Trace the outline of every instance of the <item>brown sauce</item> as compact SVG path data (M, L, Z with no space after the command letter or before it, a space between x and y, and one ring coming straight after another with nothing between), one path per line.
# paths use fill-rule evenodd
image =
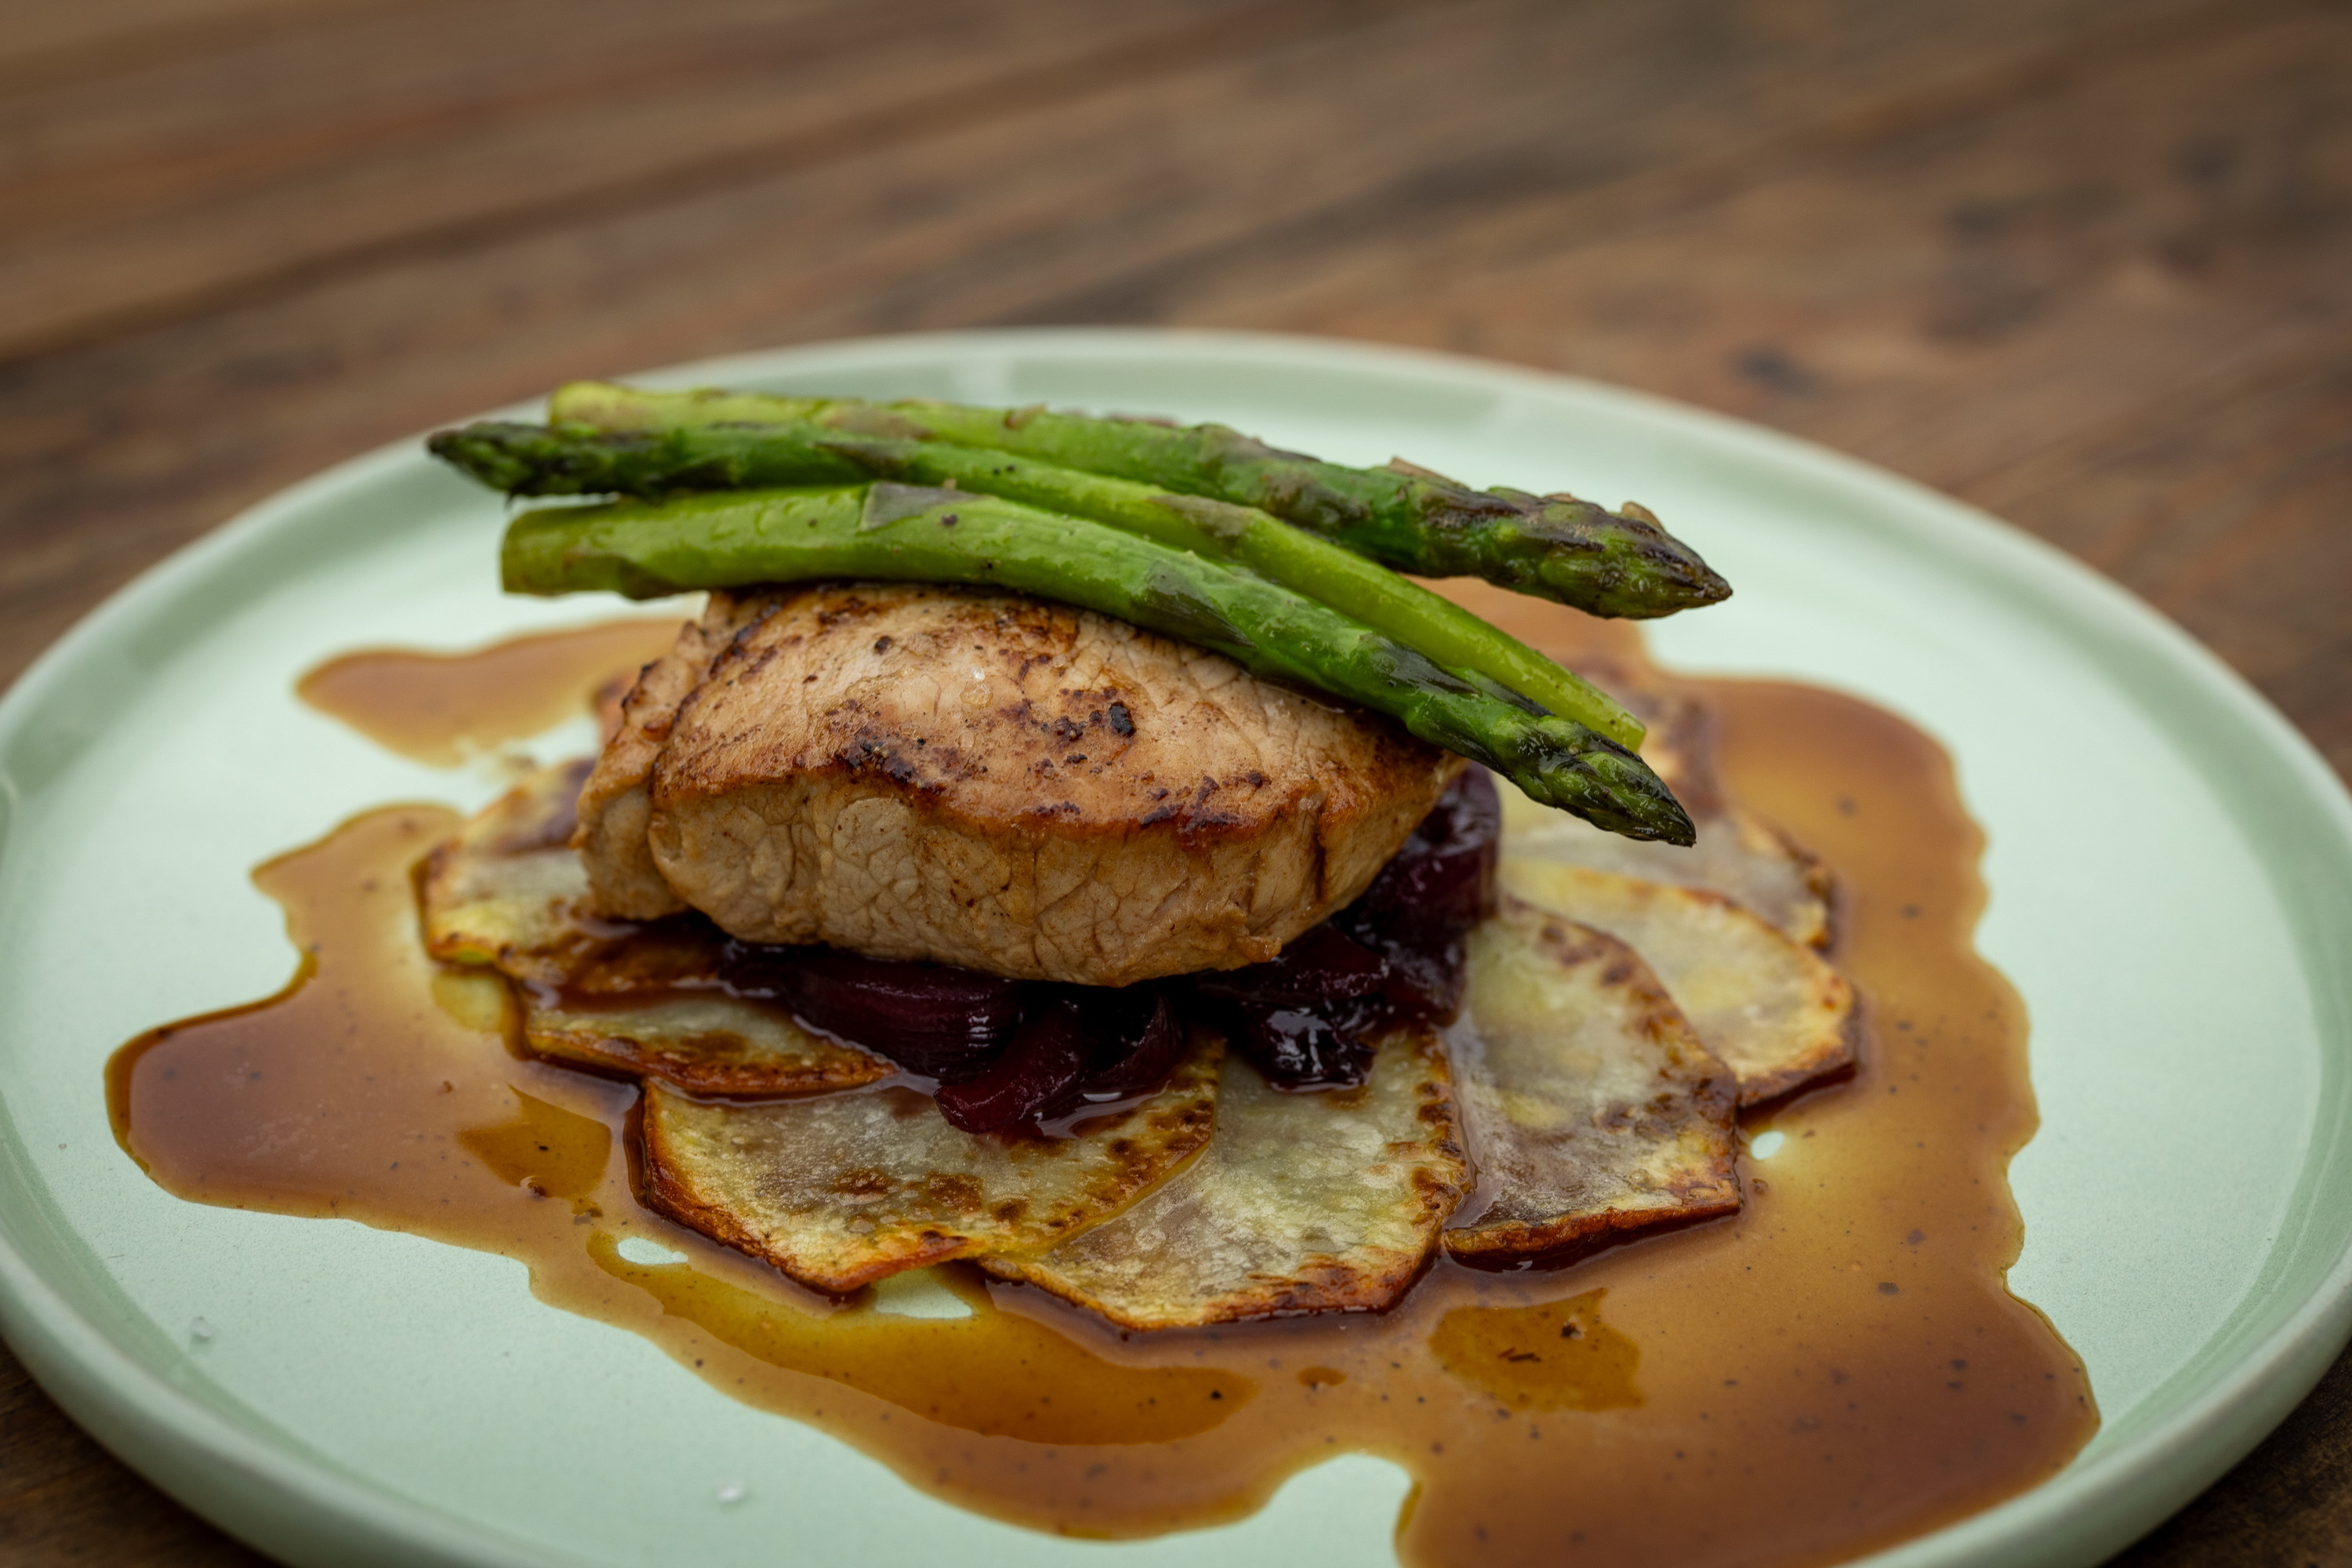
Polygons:
M970 1316L920 1319L816 1297L639 1206L630 1183L632 1087L516 1058L503 983L437 970L419 952L410 868L457 820L432 805L378 809L257 872L304 957L294 982L269 1001L166 1026L126 1045L110 1065L110 1098L122 1143L168 1190L196 1202L359 1220L522 1259L541 1300L641 1333L730 1396L823 1428L889 1464L911 1484L992 1516L1075 1535L1138 1536L1245 1516L1297 1470L1339 1451L1388 1456L1418 1479L1398 1538L1409 1563L1803 1564L1849 1558L1978 1510L2053 1473L2096 1426L2082 1369L2045 1321L2002 1286L2022 1237L2005 1169L2034 1129L2021 1000L1972 951L1982 837L1963 809L1943 752L1898 719L1847 697L1789 684L1709 682L1727 787L1823 858L1841 884L1837 962L1864 994L1869 1036L1856 1076L1748 1119L1785 1140L1770 1159L1744 1161L1748 1204L1738 1216L1627 1244L1559 1270L1485 1275L1442 1261L1393 1312L1128 1337L1034 1291L940 1269ZM1588 641L1571 617L1548 611L1538 641ZM583 650L571 670L573 696L606 668Z
M303 701L350 724L389 750L433 765L454 766L482 752L541 732L599 700L603 694L593 686L583 695L583 678L630 672L668 649L676 640L678 619L635 617L511 639L487 648L453 655L397 648L359 650L327 661L303 675L295 689Z

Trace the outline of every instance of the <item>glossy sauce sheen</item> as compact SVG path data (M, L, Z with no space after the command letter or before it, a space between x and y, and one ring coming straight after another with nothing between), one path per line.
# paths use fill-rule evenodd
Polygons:
M824 1428L889 1464L910 1483L990 1515L1075 1535L1138 1536L1245 1516L1297 1470L1344 1450L1391 1457L1419 1481L1398 1537L1408 1563L1796 1564L1837 1561L1936 1527L2017 1492L2062 1467L2097 1424L2080 1367L2050 1327L2001 1285L2022 1236L2005 1167L2034 1129L2020 999L1972 951L1980 845L1940 749L1892 715L1828 691L1779 684L1710 682L1726 784L1823 858L1841 885L1837 962L1864 995L1868 1034L1858 1075L1749 1120L1785 1140L1770 1159L1742 1162L1748 1203L1738 1216L1625 1245L1559 1270L1485 1275L1442 1261L1393 1312L1127 1337L1045 1297L949 1268L931 1275L973 1309L965 1318L907 1318L886 1310L903 1280L845 1305L817 1297L640 1207L630 1185L632 1087L516 1058L503 983L436 970L419 952L410 868L457 819L430 805L379 809L257 872L305 956L293 984L270 1001L163 1027L127 1045L111 1062L109 1091L122 1143L166 1189L199 1202L357 1220L521 1258L541 1300L644 1334L729 1395ZM1601 630L1547 608L1548 624L1513 627L1556 652ZM570 672L574 694L608 671L583 649ZM793 1477L744 1478L790 1493Z
M503 743L538 734L596 700L599 679L627 675L668 649L677 639L677 620L635 617L513 639L476 652L447 654L394 648L361 650L329 660L302 676L296 691L308 705L342 720L390 750L428 763L451 766Z

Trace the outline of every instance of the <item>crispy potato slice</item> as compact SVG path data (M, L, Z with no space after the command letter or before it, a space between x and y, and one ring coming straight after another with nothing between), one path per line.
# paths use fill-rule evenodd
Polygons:
M1728 1068L1704 1047L1655 978L1631 949L1610 935L1507 897L1497 914L1472 933L1470 980L1463 1016L1446 1036L1468 1143L1479 1177L1475 1211L1458 1215L1443 1239L1450 1253L1481 1263L1541 1256L1649 1226L1731 1213L1739 1206L1732 1133L1736 1084Z
M675 994L612 1006L542 1005L526 992L524 1017L525 1043L537 1054L593 1068L659 1079L692 1093L717 1096L780 1096L844 1089L876 1082L898 1069L877 1057L803 1028L785 1011L718 993Z
M1221 1078L1214 1137L1198 1159L1121 1215L1035 1258L982 1258L989 1272L1027 1281L1131 1330L1154 1330L1324 1310L1385 1309L1403 1295L1423 1268L1441 1226L1462 1197L1467 1178L1444 1051L1433 1031L1400 1028L1381 1043L1366 1085L1348 1092L1280 1093L1239 1056L1228 1057Z
M1507 785L1502 789L1505 854L1562 863L1717 893L1748 909L1790 939L1814 948L1825 947L1830 938L1832 878L1814 858L1763 819L1738 805L1695 816L1698 843L1689 847L1625 838L1537 803Z
M453 838L434 849L426 859L421 885L425 945L432 956L445 962L494 965L520 980L544 984L558 984L576 963L610 941L580 922L575 910L587 884L578 856L568 845L575 820L574 802L591 763L584 760L538 770L466 823Z
M1704 1043L1737 1073L1742 1104L1758 1104L1851 1064L1854 1051L1854 996L1850 984L1817 954L1783 935L1749 910L1716 893L1570 865L1506 857L1501 876L1502 886L1520 898L1616 936L1638 952L1664 984Z
M1094 1120L1079 1136L1059 1139L971 1135L948 1125L927 1097L896 1088L787 1100L730 1104L698 1100L649 1082L644 1107L645 1197L652 1206L698 1231L772 1264L794 1279L820 1289L842 1293L908 1268L972 1255L1039 1253L1114 1215L1183 1164L1208 1142L1215 1115L1221 1042L1205 1036L1160 1093L1129 1109Z
M1579 662L1578 668L1628 705L1649 727L1641 753L1681 800L1697 829L1697 843L1688 847L1625 839L1541 805L1513 788L1502 790L1506 853L1520 853L1668 883L1714 890L1748 908L1797 942L1825 948L1831 936L1832 880L1826 868L1782 832L1727 797L1717 774L1712 707L1689 684L1663 674L1644 660L1603 655Z
M697 1093L771 1096L844 1089L877 1081L896 1069L873 1055L803 1029L785 1012L708 988L717 972L719 932L698 915L643 926L585 918L580 908L587 885L577 852L569 847L575 799L589 763L583 762L539 770L470 820L427 858L422 887L426 950L443 962L494 966L522 984L525 1042L541 1054L604 1070L658 1078Z

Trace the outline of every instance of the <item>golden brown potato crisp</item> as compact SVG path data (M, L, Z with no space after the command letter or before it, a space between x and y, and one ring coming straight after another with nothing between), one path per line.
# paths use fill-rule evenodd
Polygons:
M474 817L428 858L421 884L427 951L444 962L493 966L521 984L525 1043L538 1054L602 1070L656 1078L698 1094L777 1096L850 1088L877 1081L897 1069L873 1055L804 1029L782 1009L730 996L715 986L720 933L698 916L677 917L644 927L585 918L579 904L587 886L578 856L568 845L575 799L587 763L539 770Z
M1462 1196L1467 1177L1444 1049L1433 1033L1400 1028L1381 1044L1368 1082L1350 1092L1281 1093L1238 1056L1228 1058L1220 1086L1214 1137L1196 1160L1121 1215L1037 1257L982 1258L989 1272L1028 1281L1129 1328L1145 1330L1209 1324L1302 1311L1385 1308L1408 1289L1432 1253L1436 1233Z
M898 1070L884 1059L803 1028L786 1011L716 994L664 997L613 1007L549 1007L525 1000L525 1043L537 1054L601 1070L656 1079L692 1093L715 1096L785 1096L847 1089L875 1082Z
M1579 663L1580 669L1625 702L1649 726L1641 754L1675 792L1695 821L1698 841L1689 847L1622 837L1533 802L1513 787L1502 787L1506 853L1567 863L1679 886L1711 889L1744 906L1790 938L1813 948L1826 947L1831 935L1832 879L1819 861L1774 826L1728 796L1717 773L1713 706L1695 687L1652 668L1645 660L1603 656Z
M1653 970L1706 1045L1738 1074L1741 1103L1758 1104L1853 1063L1854 1047L1854 998L1851 984L1815 952L1795 942L1739 905L1713 893L1559 863L1506 857L1502 875L1503 886L1520 898L1616 936L1633 949Z
M1221 1044L1206 1037L1160 1093L1127 1110L1094 1119L1075 1137L973 1135L950 1127L926 1097L898 1087L750 1104L704 1101L648 1082L643 1114L646 1196L651 1205L695 1229L769 1262L804 1285L842 1293L901 1270L961 1257L1039 1253L1113 1215L1193 1156L1209 1139L1215 1114Z
M1831 932L1831 877L1812 857L1764 820L1737 805L1696 816L1698 842L1690 847L1624 838L1536 803L1514 789L1504 787L1505 853L1532 861L1552 861L1673 885L1710 890L1740 904L1792 940L1815 949L1827 945Z
M578 856L569 846L577 794L590 765L585 761L538 770L465 823L456 837L431 851L420 883L427 952L443 962L493 965L519 980L553 984L605 941L580 924L575 909L587 886Z
M1498 914L1471 935L1471 978L1462 1017L1447 1035L1468 1142L1479 1176L1475 1210L1460 1213L1443 1237L1449 1252L1478 1262L1541 1256L1643 1226L1734 1212L1739 1205L1732 1134L1735 1087L1730 1070L1705 1048L1649 969L1622 942L1563 917L1507 898Z
M803 1028L784 1009L730 995L719 983L721 934L698 914L633 925L583 915L584 877L568 840L581 767L541 770L485 810L429 858L422 881L428 948L443 960L496 967L519 983L527 1045L542 1056L646 1080L642 1131L646 1199L658 1209L818 1289L845 1292L906 1268L966 1257L1138 1330L1203 1325L1297 1312L1381 1309L1401 1299L1440 1244L1468 1260L1493 1263L1556 1253L1637 1229L1735 1211L1734 1108L1782 1092L1852 1060L1853 992L1800 937L1826 931L1826 907L1801 851L1729 806L1715 818L1717 860L1648 862L1648 847L1610 838L1600 851L1547 813L1530 828L1514 810L1503 868L1504 910L1473 933L1465 1013L1446 1033L1400 1028L1381 1044L1369 1082L1354 1091L1279 1093L1207 1031L1164 1091L1067 1137L971 1135L951 1127L881 1058ZM1725 895L1664 879L1664 872L1740 885L1783 929Z

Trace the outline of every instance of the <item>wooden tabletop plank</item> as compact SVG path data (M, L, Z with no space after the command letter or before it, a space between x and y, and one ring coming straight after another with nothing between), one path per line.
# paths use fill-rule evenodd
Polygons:
M51 0L0 0L0 83L15 89L116 72L167 55L219 47L227 40L301 25L328 12L401 3L404 0L110 0L99 5L59 5Z
M1366 179L1415 188L1400 205L1452 214L1479 196L1458 165L1504 160L1530 174L1593 161L1653 158L1671 138L1755 126L1827 73L1864 79L2009 46L2008 4L1970 9L1964 25L1900 21L1933 14L1847 5L1824 51L1788 26L1711 27L1717 8L1329 5L1327 0L1192 0L1177 10L1089 7L1072 0L950 6L956 27L918 10L813 5L778 18L713 6L653 10L619 0L530 0L469 17L457 50L444 10L369 14L0 103L0 204L14 218L0 238L0 353L54 344L251 285L573 220L583 213L652 207L707 188L759 201L758 175L815 163L852 163L857 148L1036 113L1074 89L1091 89L1097 111L1054 126L1077 138L1106 119L1186 182L1231 184L1223 204L1319 210ZM1194 231L1150 183L1120 182L1137 160L1070 138L1050 169L956 167L940 184L992 195L1016 183L1075 197L1060 170L1093 157L1103 202L1063 208L1093 229L1143 221L1181 229L1196 247L1233 231ZM1103 92L1139 73L1183 79L1159 101ZM1181 68L1206 56L1234 59L1221 95ZM1280 51L1284 37L1338 38L1374 32L1363 47ZM1578 80L1596 58L1635 68ZM1235 153L1257 155L1242 181L1226 166ZM1302 155L1316 163L1311 185L1297 179ZM357 79L337 62L372 61Z
M761 343L915 327L1057 318L1122 280L1186 267L1210 245L1246 254L1262 242L1288 258L1277 284L1342 264L1381 229L1431 244L1513 193L1496 169L1530 169L1528 189L1607 196L1628 179L1713 163L1772 137L1793 92L1816 113L1882 120L1889 93L1937 91L1959 71L2012 76L2105 40L2095 17L2007 0L1952 14L1849 4L1823 28L1797 26L1786 3L1738 15L1690 0L1653 7L1562 7L1538 0L1481 0L1300 37L1251 34L1226 57L1171 76L904 144L850 150L821 164L635 210L425 255L67 352L24 359L0 377L0 464L37 477L0 502L0 657L25 657L81 605L57 589L69 576L102 587L167 542L333 458L564 379ZM1188 320L1249 319L1223 306L1159 312ZM1587 87L1593 59L1616 63ZM1442 195L1477 169L1466 195Z
M2352 1560L2352 1354L2339 1361L2308 1398L2234 1470L2140 1542L2111 1560L2106 1568L2334 1568Z
M1282 301L1214 290L1181 301L1179 317L1378 338L1529 361L1721 407L1819 439L1979 502L2074 550L2189 626L2261 687L2351 773L2352 531L2341 526L2347 453L2342 388L2352 342L2352 11L2287 5L2263 16L2233 6L2219 27L2185 29L2001 111L1807 157L1725 195L1596 238L1589 198L1569 193L1497 213L1433 245L1292 289Z
M1870 0L1664 0L1644 7L1547 0L1182 0L1150 8L1023 0L859 7L840 0L0 0L0 681L128 575L275 489L377 443L583 375L849 333L1013 322L1117 321L1269 327L1459 349L1655 390L1809 435L1976 500L2116 575L2214 646L2352 771L2352 12L2295 0L1993 0L1968 6L1887 6ZM139 1481L69 1426L0 1354L0 1562L257 1563ZM2338 1559L2352 1546L2352 1362L2252 1460L2124 1560L2139 1568Z
M269 1560L216 1530L144 1481L80 1430L33 1384L19 1363L0 1346L0 1561L14 1568L57 1568L69 1564L168 1564L174 1568L264 1568Z
M2137 591L2218 652L2298 724L2341 775L2352 779L2352 326L2315 334L2303 353L2284 354L2236 380L2159 399L2128 422L2088 432L1972 480L1963 494L2059 544Z
M1314 273L1273 300L1260 289L1203 287L1169 302L1178 314L1381 337L1574 369L1784 425L1950 488L2082 430L2112 425L2185 384L2227 384L2279 353L2295 354L2352 306L2352 227L2334 206L2352 185L2352 98L2339 89L2352 59L2352 13L2233 5L2224 26L2191 31L1987 116L1929 121L1871 142L1794 154L1735 190L1627 221L1614 193L1573 191L1517 203L1346 274Z
M134 321L315 275L321 268L367 266L422 243L446 246L732 180L745 170L793 166L846 147L938 132L1021 101L1176 65L1229 31L1334 23L1331 0L1164 0L1151 7L1101 6L1080 0L904 0L886 8L837 0L646 7L631 0L524 0L488 7L433 0L410 7L336 15L215 50L190 50L127 72L20 90L0 99L0 353L81 340Z

